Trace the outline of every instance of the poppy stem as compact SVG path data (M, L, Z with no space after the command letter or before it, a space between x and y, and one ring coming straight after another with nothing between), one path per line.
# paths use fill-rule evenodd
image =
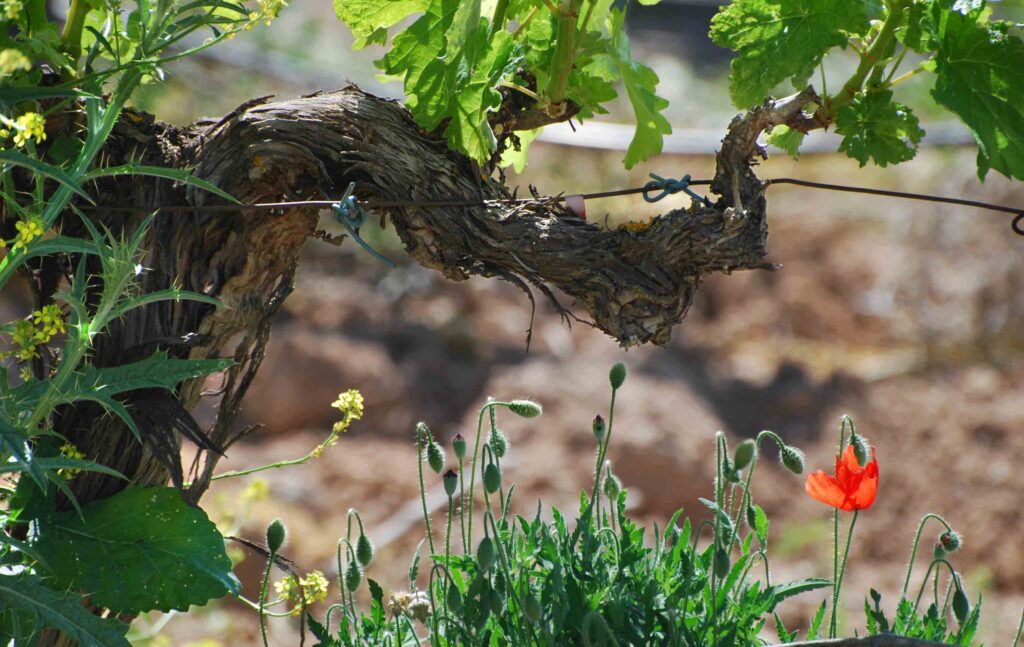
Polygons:
M839 602L839 597L851 543L855 525L859 514L859 510L855 510L849 529L841 565L838 567L836 579L834 580L833 593L833 600L830 624L830 638L835 638L837 631L837 609ZM836 514L836 526L838 530L838 508ZM838 559L838 546L834 556ZM836 540L838 542L838 534Z
M952 527L945 521L943 517L933 513L928 513L922 519L919 524L912 547L902 592L902 597L906 597L912 571L921 536L924 526L929 519L936 519L944 525L948 531L953 532Z

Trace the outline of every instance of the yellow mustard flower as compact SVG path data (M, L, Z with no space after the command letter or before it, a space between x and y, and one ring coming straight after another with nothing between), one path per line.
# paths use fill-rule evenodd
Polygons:
M63 457L78 460L83 460L85 456L74 444L67 442L60 448L60 452ZM77 468L62 468L58 470L58 475L68 480L72 479L79 474L82 470Z
M304 577L297 579L293 576L289 576L275 583L274 587L278 596L289 601L294 605L293 614L298 615L302 606L308 606L327 597L329 582L321 571L316 570L309 573Z
M37 142L41 142L46 139L45 126L45 119L41 114L34 112L28 112L16 118L15 122L17 130L14 134L14 142L16 146L25 146L33 137Z
M6 20L15 20L19 17L23 10L23 0L4 0L4 12Z
M31 61L20 51L16 49L5 49L0 52L0 77L8 76L18 71L27 71L31 69Z
M333 427L333 433L340 433L347 430L352 421L358 420L362 418L364 411L364 399L362 395L358 390L351 389L338 395L338 398L331 406L338 409L344 416L341 420L335 423Z
M44 233L43 222L41 215L31 215L14 224L18 233L13 246L15 250L20 247L24 247ZM18 135L16 134L16 140Z
M34 312L32 317L36 325L39 329L36 333L36 340L40 343L48 343L55 335L66 332L66 328L63 316L58 305L51 304L42 307L40 310Z

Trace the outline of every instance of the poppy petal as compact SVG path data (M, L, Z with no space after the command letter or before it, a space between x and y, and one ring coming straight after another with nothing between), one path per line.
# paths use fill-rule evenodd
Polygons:
M828 505L841 509L848 498L836 478L826 474L823 471L819 470L808 476L805 485L805 490L811 497Z
M854 509L859 510L865 509L871 506L876 498L877 492L879 473L877 460L872 449L872 461L864 468L864 474L856 490L851 492L850 501Z

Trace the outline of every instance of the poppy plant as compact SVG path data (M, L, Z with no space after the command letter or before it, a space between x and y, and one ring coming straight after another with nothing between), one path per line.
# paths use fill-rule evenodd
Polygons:
M870 508L876 497L879 473L874 447L871 451L871 460L866 466L861 467L856 457L854 447L850 444L841 455L836 457L835 476L828 475L819 470L809 475L805 485L806 492L813 498L843 511L855 511Z

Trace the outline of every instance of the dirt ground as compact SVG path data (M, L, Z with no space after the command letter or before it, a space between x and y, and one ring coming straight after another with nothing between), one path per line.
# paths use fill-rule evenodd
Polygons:
M528 422L505 414L499 421L512 443L505 478L517 482L517 510L531 514L538 501L571 512L592 475L594 450L589 421L608 407L607 370L618 360L630 369L617 409L610 460L629 492L633 515L663 523L679 507L702 519L699 496L710 496L715 431L724 430L732 444L770 428L807 452L808 469L830 469L841 414L848 413L876 448L882 475L877 503L860 515L845 592L845 631L863 627L863 596L875 586L891 604L898 595L915 526L927 511L942 514L967 540L951 561L964 575L971 598L984 594L982 639L989 645L1010 644L1024 601L1021 499L1024 489L1024 309L1024 239L1011 234L1008 219L987 212L772 187L770 254L783 270L709 277L690 314L667 347L621 350L605 335L578 323L570 328L539 300L529 353L524 345L532 314L527 298L510 285L479 279L455 285L417 266L388 270L360 252L310 243L295 292L277 323L267 360L245 403L245 422L265 425L248 443L233 448L221 469L237 469L302 455L319 442L334 419L329 404L342 389L359 388L366 397L367 414L338 444L307 465L263 472L271 497L240 512L237 495L252 478L220 481L205 502L224 527L258 539L271 518L282 517L290 530L286 553L305 571L319 569L333 577L335 548L349 508L359 508L379 553L368 574L390 590L401 587L412 551L422 536L412 426L425 420L442 439L474 432L477 410L486 397L536 397L545 407L544 417ZM1024 205L1024 189L994 177L983 185L974 177L971 151L932 151L898 170L857 170L851 161L827 157L769 161L761 174L892 187ZM830 576L831 511L806 497L801 480L766 459L755 478L755 498L770 513L774 577ZM644 177L619 171L618 155L538 147L522 181L549 193L634 185ZM204 638L233 646L256 640L256 615L233 605L218 605L169 620L163 633L175 646ZM647 217L652 208L625 200L587 206L591 213L609 210L610 222ZM823 595L814 592L782 606L788 626L802 624ZM660 158L658 169L681 168L697 177L709 171L710 159ZM248 596L255 599L262 562L251 556L237 568ZM297 644L294 625L279 620L272 629L275 645ZM929 554L940 529L936 524L925 531L923 553ZM385 234L378 242L394 259L402 255ZM427 489L437 491L440 479L431 476Z

